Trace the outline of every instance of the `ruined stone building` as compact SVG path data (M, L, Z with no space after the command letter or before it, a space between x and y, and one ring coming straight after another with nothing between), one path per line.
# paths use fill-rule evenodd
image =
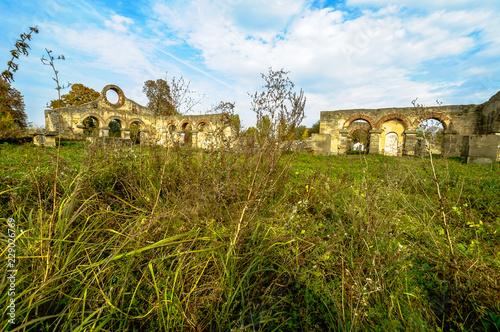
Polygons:
M488 101L479 105L456 105L446 106L341 110L320 112L320 132L307 141L308 148L319 154L330 155L342 155L353 149L362 149L371 154L377 153L398 156L410 156L423 153L426 145L418 134L419 124L429 119L434 119L442 125L443 131L439 145L431 147L433 152L452 157L461 157L462 161L487 164L500 160L500 91ZM115 137L168 146L175 144L188 144L195 147L206 148L222 144L220 138L229 139L235 135L226 114L175 116L155 116L153 111L125 97L123 92L117 85L107 85L97 100L78 106L64 107L59 110L45 110L46 129L56 133L60 124L61 136L72 138L85 138L93 140L108 137ZM51 135L39 135L35 137L35 144L51 145ZM117 93L119 99L114 103L109 101L106 93L111 90ZM353 138L361 135L367 139L362 146Z
M371 154L377 153L400 156L420 154L423 146L422 138L417 137L419 124L428 119L433 119L440 122L444 130L442 140L436 151L446 156L455 157L461 156L464 162L470 162L489 163L500 160L499 152L500 138L500 91L488 101L479 105L461 105L425 107L338 110L321 112L320 119L320 134L314 134L309 143L310 148L319 154L332 155L341 155L354 148L353 135L362 133L367 139L367 151Z
M195 147L206 148L214 144L220 144L219 137L229 138L234 134L227 115L223 114L163 116L156 116L153 111L125 97L123 92L117 85L107 85L102 91L98 99L82 105L63 107L59 110L55 109L45 110L45 116L46 130L54 134L60 129L62 137L96 140L100 138L111 137L165 145L182 144L188 144ZM107 94L110 90L115 91L119 99L114 103L109 101ZM35 138L35 143L44 144L51 135L40 136Z

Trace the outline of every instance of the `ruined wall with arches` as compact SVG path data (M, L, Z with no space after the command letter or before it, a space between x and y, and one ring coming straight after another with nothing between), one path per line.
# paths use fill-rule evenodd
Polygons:
M488 135L497 137L492 140L500 138L500 91L488 101L480 105L459 105L428 107L389 108L373 109L357 109L320 112L320 133L313 136L311 146L316 147L314 141L323 142L327 139L329 144L322 144L323 148L317 149L317 153L338 155L343 154L352 149L357 142L361 140L362 133L366 132L368 142L364 146L370 154L379 153L389 155L412 155L419 154L422 148L422 144L419 131L419 125L430 119L438 121L442 127L442 138L437 149L444 155L454 157L460 156L463 152L464 141L470 137ZM499 148L493 145L492 149Z
M207 148L215 144L220 144L216 138L222 134L226 139L233 135L232 129L228 124L227 114L219 114L176 116L155 116L153 111L125 97L123 92L117 85L107 85L102 91L100 96L97 100L81 105L61 108L60 110L45 110L46 130L57 132L60 125L61 135L68 138L95 139L102 137L112 137L156 144L170 145L179 144L188 144L196 147ZM115 102L109 92L115 92Z

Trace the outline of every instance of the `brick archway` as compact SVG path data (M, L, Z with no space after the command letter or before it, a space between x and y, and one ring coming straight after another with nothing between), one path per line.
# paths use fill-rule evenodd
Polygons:
M353 122L357 120L363 120L367 121L370 125L371 129L375 128L375 123L371 118L367 116L362 114L358 114L349 118L344 124L343 127L343 129L347 129L351 124Z
M378 121L376 125L376 129L380 129L383 124L388 121L393 120L399 120L403 125L406 131L409 127L410 129L410 122L403 116L404 115L392 113L394 114L389 114L383 117Z
M443 114L435 113L426 113L418 118L414 123L413 125L413 129L418 129L419 124L423 121L430 119L434 119L439 121L443 126L443 130L448 130L452 129L452 123L450 119L444 115Z
M206 127L206 129L211 130L211 125L208 121L204 120L197 121L194 127L195 128L199 131L201 131L202 127Z
M89 117L93 117L93 118L97 119L98 123L98 126L102 126L106 125L104 119L100 116L94 113L86 113L80 117L80 125L84 125L83 121L87 118Z

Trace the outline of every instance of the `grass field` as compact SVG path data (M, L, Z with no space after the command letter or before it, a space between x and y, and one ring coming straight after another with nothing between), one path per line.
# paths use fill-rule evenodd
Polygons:
M7 219L15 220L15 288L15 324L9 324L8 310L2 310L1 329L20 331L448 331L500 331L500 166L462 165L455 159L430 159L356 155L328 157L286 153L203 151L175 148L129 146L101 148L79 142L69 142L61 146L58 173L56 177L57 149L5 144L0 146L0 205L2 252L7 263L9 225ZM10 300L7 268L2 268L1 301L5 308Z

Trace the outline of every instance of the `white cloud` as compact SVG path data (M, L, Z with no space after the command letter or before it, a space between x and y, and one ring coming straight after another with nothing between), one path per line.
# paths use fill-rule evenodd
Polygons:
M247 125L251 125L250 98L247 94L259 89L263 83L259 74L269 68L289 70L291 79L304 90L308 99L306 123L311 124L317 120L320 111L347 108L406 106L416 97L429 106L437 99L462 103L461 96L468 96L475 102L484 95L479 89L490 91L498 88L498 74L500 43L499 5L493 0L478 2L466 0L412 0L404 1L374 0L348 0L344 7L316 9L307 0L273 1L255 0L172 0L167 2L151 1L149 9L144 4L141 14L146 14L145 23L141 22L141 15L128 15L105 7L95 10L91 1L80 3L82 15L72 24L68 13L63 21L51 21L43 25L50 30L43 33L69 57L68 65L60 71L83 80L86 74L99 90L105 84L114 83L121 86L129 97L143 104L142 83L148 79L164 77L165 73L191 80L193 89L207 95L201 109L223 100L236 102L238 112ZM343 12L337 8L349 8L354 12Z
M127 32L129 28L129 24L130 25L134 24L134 21L132 19L118 15L112 15L111 20L107 20L104 22L105 26L113 30L120 32Z

